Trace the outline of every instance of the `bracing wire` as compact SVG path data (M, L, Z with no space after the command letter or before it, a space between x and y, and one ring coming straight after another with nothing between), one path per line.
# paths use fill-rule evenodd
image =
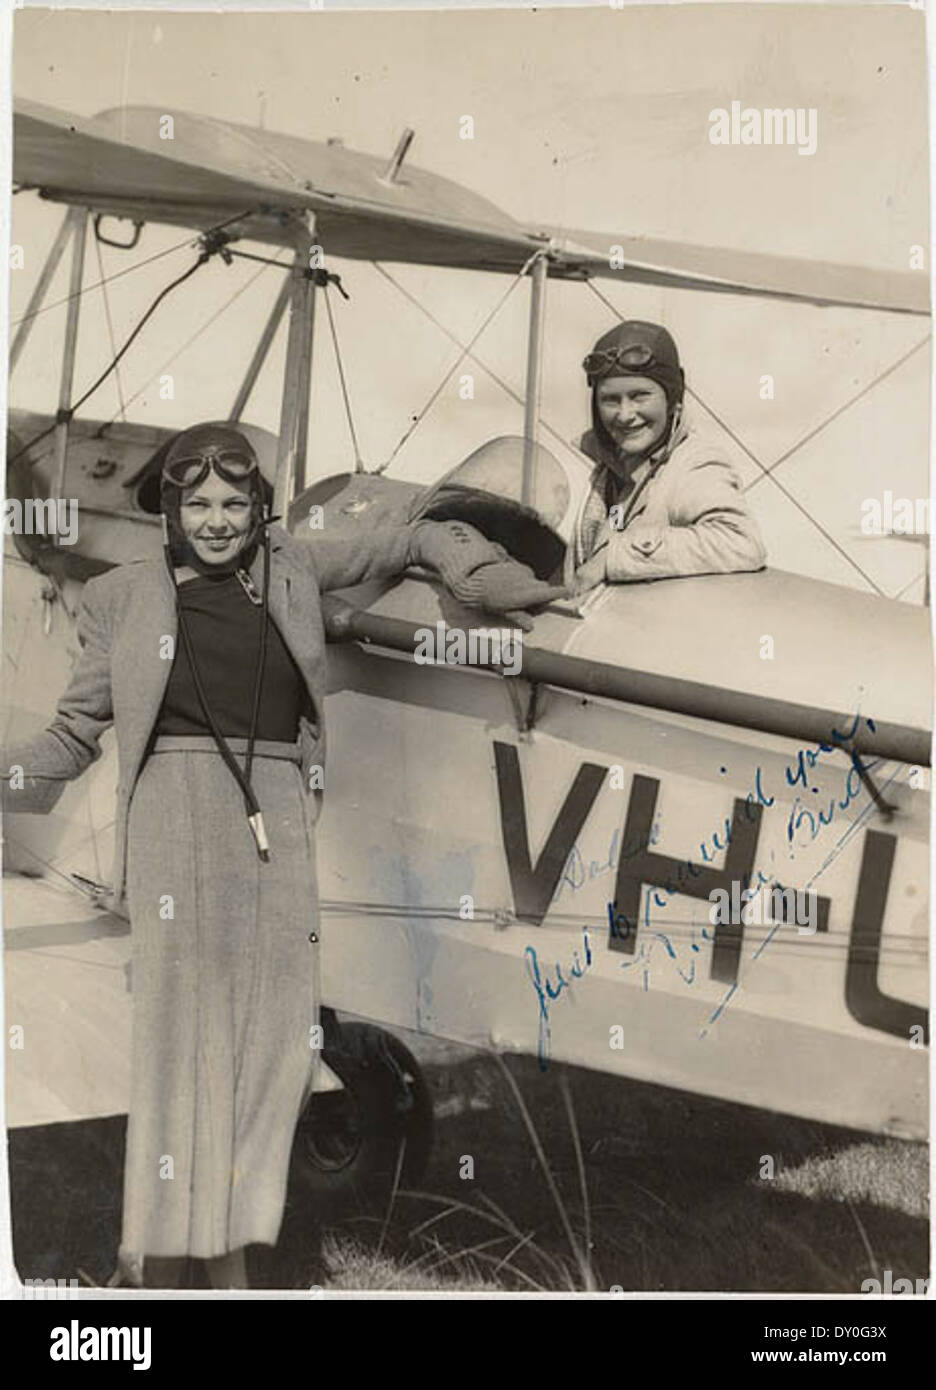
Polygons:
M819 955L827 958L848 955L855 959L891 959L905 962L927 958L926 936L912 936L886 930L882 932L879 948L859 943L852 944L846 928L805 936L773 937L771 952ZM447 904L412 904L350 899L322 899L319 906L323 914L338 917L403 918L413 926L424 923L428 929L437 921L460 923L458 910ZM639 933L653 939L665 938L682 945L710 942L714 931L704 913L701 920L667 914L663 911L639 922ZM551 912L548 925L557 930L579 933L583 926L582 914ZM475 921L502 922L502 909L475 905ZM597 937L607 933L607 919L595 919L594 926L586 922L587 929L595 931ZM754 931L767 929L768 924L755 924Z
M129 349L147 322L168 294L190 278L209 258L204 251L187 270L164 287L152 302L120 349L105 369L85 392L64 412L60 412L66 421L71 419L74 415L100 387L116 368L119 362ZM26 442L8 461L9 467L45 438L54 433L59 423L57 419Z
M445 336L457 347L464 350L464 356L468 357L517 404L524 405L524 398L483 361L472 353L470 344L466 347L455 334L415 296L390 274L383 265L377 262L371 262L375 269L405 298L411 303ZM555 441L562 446L568 446L568 441L540 415L537 421Z
M806 434L787 450L766 469L763 476L772 477L777 468L785 462L795 453L824 430L847 410L889 376L895 372L930 341L930 335L927 334L886 369L847 400L822 422ZM744 490L748 491L763 479L759 478L754 479Z
M361 455L355 427L346 379L327 282L324 286L324 298L332 339L338 373L355 460L355 473L366 472Z
M83 287L79 290L38 308L16 320L11 321L10 328L16 328L22 323L47 313L99 288L104 284L112 284L119 279L196 243L198 238L189 235L186 239L118 271L102 280Z
M395 446L387 460L372 471L377 474L385 472L419 426L465 358L470 355L471 350L519 284L527 274L534 261L543 253L538 249L528 259L466 345L461 350L458 356L437 387L431 394L426 403L414 418ZM375 267L394 283L380 265L375 262Z
M86 897L92 895L78 884L69 874L58 868L54 862L45 858L14 835L7 835L9 844L19 852L28 854L34 861L64 881L68 887ZM70 848L72 854L81 852L86 844L91 844L97 861L98 855L97 837L99 833L105 833L113 828L113 821L92 832L86 841Z
M687 386L687 391L760 469L762 477L755 478L751 486L768 477L794 506L824 538L827 542L861 577L876 594L884 597L884 591L821 523L774 474L773 469L764 464L754 453L726 424L697 392L690 390ZM589 288L615 315L621 322L625 318L611 301L597 289L592 282L588 281ZM807 438L811 438L818 431L814 430ZM784 457L789 458L792 449ZM806 443L805 437L800 443Z
M209 260L217 248L212 248L205 244L207 239L220 232L223 228L243 219L249 213L241 213L204 232L200 240L203 246L196 260L187 270L170 282L158 293L112 360L87 390L52 423L27 441L8 462L8 468L41 441L54 432L61 420L69 421L113 372L163 300L175 289L186 281Z
M226 301L216 310L166 359L157 368L146 380L127 400L126 405L130 406L141 396L152 383L196 341L263 275L267 268L265 263L260 269L252 274L247 281L232 293ZM104 428L113 423L116 418L115 414L105 423ZM282 250L277 253L277 258L282 254ZM277 263L271 260L269 264Z
M95 237L95 248L99 271L101 278L99 283L101 288L110 346L112 355L116 360L117 354L117 349L106 278L104 272L101 244L99 238ZM119 364L115 369L115 383L119 406L119 413L122 419L126 421L126 406L124 398Z

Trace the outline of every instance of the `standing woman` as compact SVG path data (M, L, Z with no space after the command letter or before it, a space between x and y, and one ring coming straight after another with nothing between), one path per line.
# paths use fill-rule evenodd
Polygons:
M317 1054L311 1045L318 1020L320 935L315 860L315 828L324 755L325 644L319 592L397 574L415 562L435 567L459 597L481 566L502 562L503 552L464 524L421 522L411 527L391 526L360 538L299 542L267 518L268 491L250 441L233 426L206 423L182 432L166 455L162 477L164 559L122 565L85 584L78 631L82 655L50 727L22 748L4 750L4 805L11 810L48 810L64 786L100 756L99 738L114 723L119 759L114 898L126 901L132 928L133 1046L119 1266L132 1282L167 1287L180 1283L187 1258L204 1260L213 1287L246 1287L245 1246L276 1243L282 1219L293 1133ZM527 572L529 604L545 602L553 593Z

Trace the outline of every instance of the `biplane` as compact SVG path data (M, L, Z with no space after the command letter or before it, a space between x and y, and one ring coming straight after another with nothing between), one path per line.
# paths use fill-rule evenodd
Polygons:
M325 1002L334 1020L320 1086L300 1126L307 1178L327 1187L363 1170L387 1136L425 1158L430 1107L418 1064L393 1029L572 1064L865 1130L920 1137L927 1131L927 967L932 653L927 609L769 568L760 572L601 587L583 602L552 605L525 638L522 671L414 661L420 630L479 626L427 573L339 595L330 608L327 792L319 830ZM314 545L317 529L350 534L418 513L471 519L546 577L567 572L571 527L588 475L574 449L555 459L539 446L543 313L551 281L613 280L928 315L924 277L518 223L480 196L408 162L409 131L387 162L348 149L175 111L126 106L88 119L22 101L14 112L14 176L17 188L68 208L10 349L14 370L63 256L72 257L58 401L50 414L10 410L7 437L7 497L78 500L77 543L39 534L12 536L4 586L4 702L7 737L23 737L46 723L73 659L75 594L89 574L157 552L159 460L176 431L98 417L72 394L86 242L123 218L129 251L150 222L190 230L198 260L287 253L275 302L226 414L252 433L290 531ZM333 260L399 261L530 281L523 441L515 474L501 480L448 473L430 490L364 469L317 477L308 448L314 310L334 282ZM7 1052L7 1123L30 1126L123 1111L128 1093L128 924L105 908L115 760L112 749L45 817L5 817L6 1023L24 1027L30 1046ZM738 880L816 895L815 930L768 919L713 923L710 895ZM271 432L249 422L250 397L284 319L288 317L279 427ZM761 633L809 657L786 665L759 659Z

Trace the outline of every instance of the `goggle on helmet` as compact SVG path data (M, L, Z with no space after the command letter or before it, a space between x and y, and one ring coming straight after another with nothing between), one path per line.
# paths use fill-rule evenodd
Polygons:
M245 440L243 447L209 443L196 451L186 451L175 457L170 453L163 467L162 480L180 488L199 486L203 483L212 469L225 481L232 483L242 482L259 472L259 463L255 453Z

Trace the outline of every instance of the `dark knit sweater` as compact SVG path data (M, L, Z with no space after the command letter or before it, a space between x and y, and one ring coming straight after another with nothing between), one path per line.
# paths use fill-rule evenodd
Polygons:
M197 668L209 705L224 737L248 737L260 642L262 608L251 602L236 575L194 577L179 585L179 599L192 641ZM294 742L298 736L303 694L302 678L274 622L270 618L264 678L261 693L257 732L258 739ZM210 733L193 681L186 649L180 637L156 728L156 734L191 735Z

